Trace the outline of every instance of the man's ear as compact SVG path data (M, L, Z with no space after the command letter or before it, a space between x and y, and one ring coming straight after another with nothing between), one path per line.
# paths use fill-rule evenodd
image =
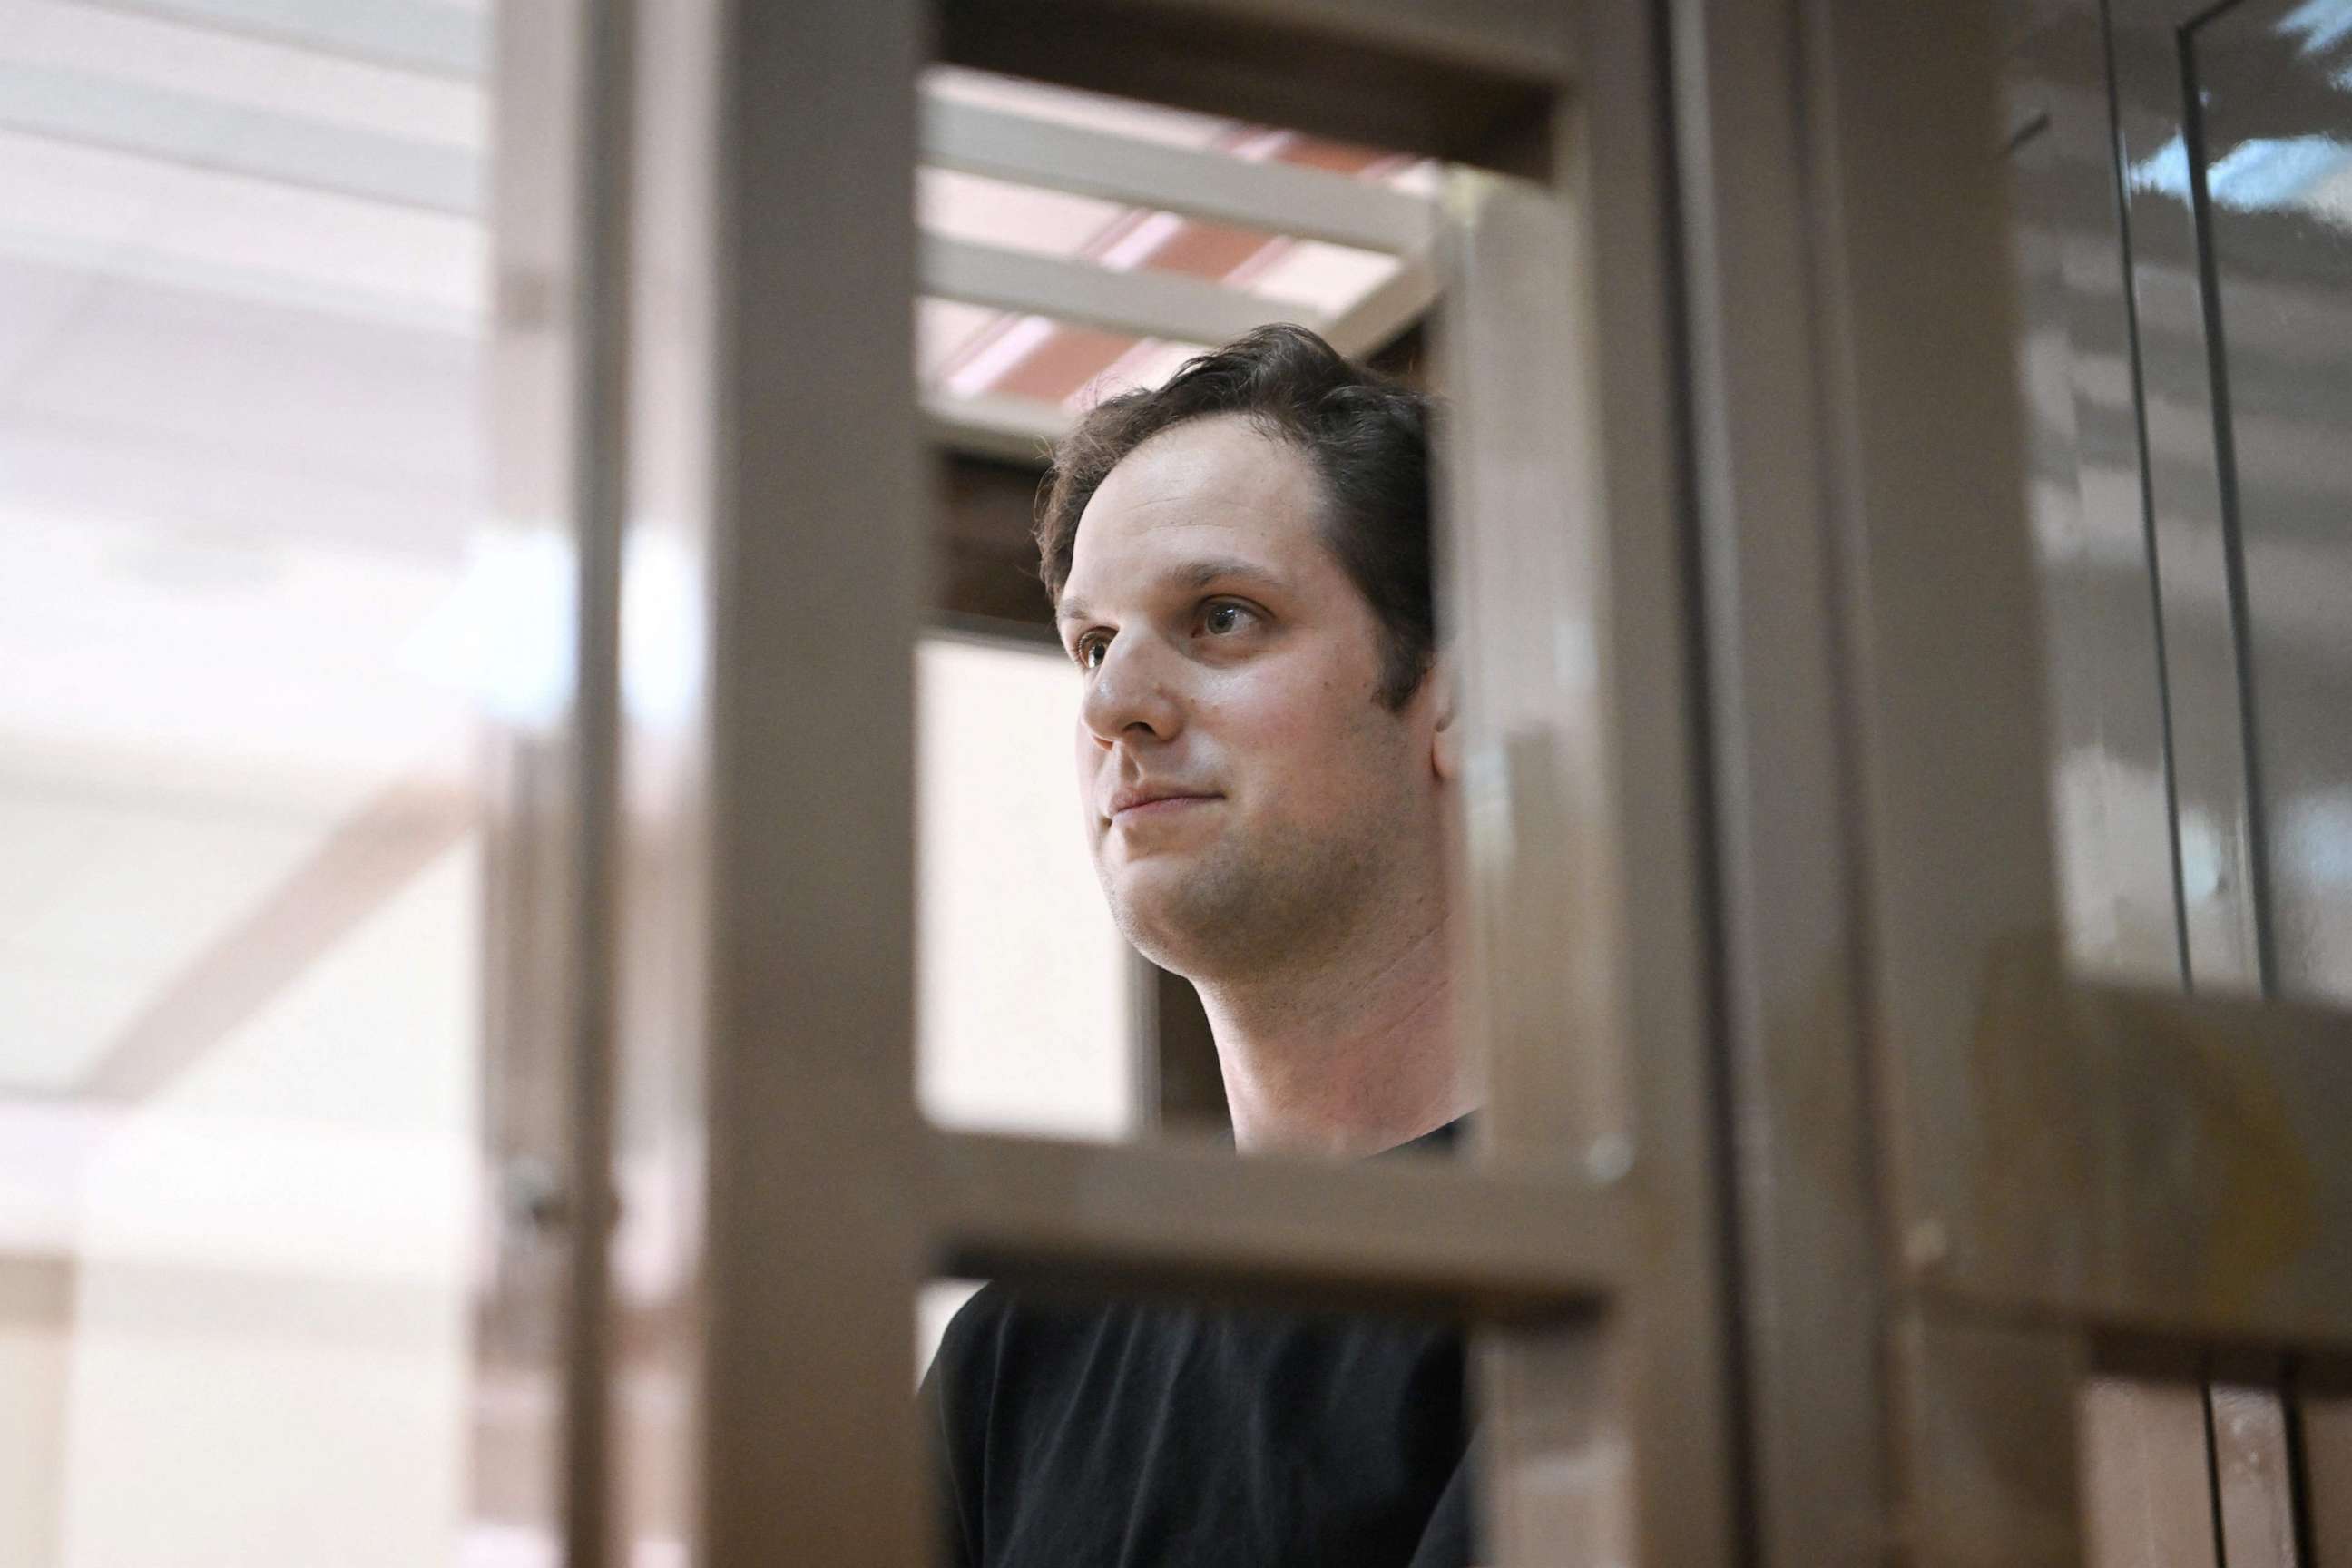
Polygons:
M1450 784L1458 780L1461 763L1460 696L1456 665L1449 656L1435 656L1426 677L1433 707L1432 734L1432 766L1436 778Z

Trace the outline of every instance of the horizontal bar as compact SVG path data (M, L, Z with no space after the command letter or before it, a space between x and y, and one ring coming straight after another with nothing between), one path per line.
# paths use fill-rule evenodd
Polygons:
M1345 40L1519 76L1568 81L1574 60L1568 28L1529 27L1527 6L1513 0L1458 0L1439 11L1410 0L1164 0L1160 7L1172 15L1255 16L1272 26L1328 34ZM487 73L488 26L469 7L430 0L341 0L327 5L306 0L93 0L108 7L315 47L360 59L477 80Z
M473 149L404 139L78 71L0 61L0 128L188 166L390 205L461 216L478 214L482 201L482 160Z
M84 0L112 10L147 16L311 48L352 59L470 80L484 78L488 52L489 20L476 8L430 0L339 0L322 5L311 0Z
M1943 1190L1970 1193L1966 1208L1908 1219L1906 1255L1921 1286L2010 1311L2051 1315L2136 1332L2294 1347L2352 1347L2352 1014L2307 1004L2067 984L2023 967L1987 983L1987 1012L1972 1048L1973 1102L1938 1108L1941 1149L1967 1148L1973 1173Z
M1407 258L1398 270L1335 318L1325 331L1326 339L1343 355L1360 360L1382 348L1428 313L1435 302L1438 288L1434 268L1418 258Z
M186 168L452 216L478 216L481 199L480 160L463 149L417 142L68 72L0 64L0 128ZM1318 313L1194 278L1160 272L1114 270L1094 264L926 235L922 247L923 289L929 295L1150 337L1215 345L1276 319L1320 328L1329 325ZM1378 346L1426 310L1434 287L1425 266L1415 261L1352 310L1335 329L1344 352L1361 353Z
M958 1274L1121 1289L1268 1292L1369 1306L1438 1308L1484 1319L1526 1318L1599 1308L1623 1276L1627 1250L1625 1207L1621 1194L1486 1172L1454 1161L1402 1159L1346 1164L1234 1155L1231 1149L1174 1142L1120 1147L941 1131L933 1135L933 1222L938 1267Z
M1399 254L1418 254L1431 244L1434 206L1426 199L1372 182L1294 164L1256 161L1097 132L956 100L933 92L924 99L922 131L925 162L932 166L1223 222L1276 234Z
M1577 61L1575 34L1579 7L1519 0L1452 0L1433 6L1424 0L1159 0L1159 6L1171 15L1237 19L1418 58L1431 63L1457 64L1514 76L1539 77L1563 86L1570 82Z
M1129 0L1118 5L1052 0L950 0L941 7L947 26L987 24L1015 36L1044 26L1066 33L1101 29L1106 71L1115 67L1115 30L1179 28L1230 48L1229 75L1287 66L1297 73L1303 48L1365 51L1385 59L1415 62L1432 69L1453 68L1513 80L1570 85L1576 66L1578 6L1515 0L1449 0L1434 6L1423 0Z
M1033 313L1113 331L1181 342L1220 344L1269 321L1287 320L1319 328L1323 324L1315 313L1190 277L1159 272L1109 270L1097 265L925 235L920 247L923 291L935 296L1020 313Z

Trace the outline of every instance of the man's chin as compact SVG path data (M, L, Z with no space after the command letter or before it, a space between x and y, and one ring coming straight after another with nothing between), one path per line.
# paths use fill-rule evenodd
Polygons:
M1243 921L1233 878L1216 876L1214 866L1202 854L1166 852L1116 866L1106 879L1106 889L1116 925L1139 952L1171 972L1190 975L1202 964L1214 965L1214 955L1230 943Z

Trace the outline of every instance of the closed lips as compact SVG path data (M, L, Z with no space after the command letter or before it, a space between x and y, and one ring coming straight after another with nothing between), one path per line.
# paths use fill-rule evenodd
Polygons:
M1161 788L1121 790L1111 798L1108 816L1116 816L1128 811L1146 806L1202 801L1219 798L1211 793Z

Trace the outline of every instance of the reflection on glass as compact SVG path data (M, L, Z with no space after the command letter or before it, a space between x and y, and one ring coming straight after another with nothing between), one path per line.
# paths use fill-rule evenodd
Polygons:
M2352 842L2342 805L2352 780L2352 7L2335 0L2305 0L2297 5L2237 5L2194 31L2193 58L2202 104L2221 406L2229 420L2231 484L2243 563L2260 807L2269 857L2269 927L2274 971L2282 989L2352 1000Z
M2131 362L2130 308L2117 290L2122 247L2111 168L2113 135L2098 88L2104 70L2094 19L2053 22L2021 50L2011 78L2012 121L2025 127L2011 142L2012 242L2021 319L2020 359L2031 464L2029 495L2042 587L2053 742L2053 822L2067 960L2075 972L2167 986L2179 984L2183 946L2174 890L2172 752L2165 724L2166 651L2158 637L2154 570L2143 513L2134 383L2093 368Z
M43 1568L449 1563L461 1540L478 1073L478 839L470 692L422 655L459 590L483 502L476 401L485 245L470 207L486 104L469 73L482 19L463 6L407 39L268 37L166 10L16 0L0 32L0 1563Z

